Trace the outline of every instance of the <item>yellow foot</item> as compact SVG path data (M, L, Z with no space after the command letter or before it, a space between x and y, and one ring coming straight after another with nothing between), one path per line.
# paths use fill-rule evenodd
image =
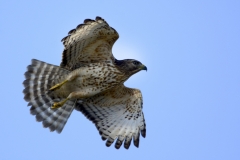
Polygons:
M64 81L55 85L48 90L52 90L51 91L59 88L69 80L64 80Z
M65 104L68 99L68 98L64 100L59 102L54 102L51 108L52 109L56 109L61 107Z

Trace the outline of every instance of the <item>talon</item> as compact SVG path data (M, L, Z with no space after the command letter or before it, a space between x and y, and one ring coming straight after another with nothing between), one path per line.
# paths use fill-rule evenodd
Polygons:
M59 88L69 80L66 80L62 82L55 85L49 89L51 91Z
M68 98L64 100L59 102L54 102L51 108L52 109L56 109L61 107L65 104L68 99Z
M60 108L62 105L60 103L56 102L54 102L51 108L52 109Z

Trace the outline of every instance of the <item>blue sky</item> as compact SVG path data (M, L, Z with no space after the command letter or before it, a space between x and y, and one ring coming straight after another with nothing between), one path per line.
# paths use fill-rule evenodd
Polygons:
M170 1L91 1L45 1L10 0L0 2L0 29L1 61L0 65L1 81L1 90L0 136L1 140L0 147L0 159L73 159L136 159L191 160L213 160L240 159L240 66L240 1L234 0L225 1L221 0ZM24 73L32 58L58 65L60 64L63 46L60 40L67 35L68 31L74 28L86 18L94 18L101 15L120 34L120 38L113 47L113 53L118 59L131 58L138 59L148 67L148 71L138 73L129 79L125 84L129 87L139 88L142 92L144 103L143 109L145 116L147 128L147 137L140 139L140 148L135 148L132 143L128 151L123 148L116 150L112 145L109 149L101 139L94 125L83 116L80 112L74 111L61 134L52 133L47 129L42 128L42 124L35 121L34 117L30 115L29 108L23 98L22 92L23 88Z

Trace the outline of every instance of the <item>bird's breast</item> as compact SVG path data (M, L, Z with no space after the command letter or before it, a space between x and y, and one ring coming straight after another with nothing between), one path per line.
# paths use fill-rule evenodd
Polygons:
M92 96L96 94L112 88L114 87L123 81L123 75L115 68L112 66L105 65L101 66L93 66L82 68L80 68L73 73L78 75L77 76L74 80L73 80L67 83L64 87L64 89L68 91L69 93L77 91L80 91L88 94L88 96Z

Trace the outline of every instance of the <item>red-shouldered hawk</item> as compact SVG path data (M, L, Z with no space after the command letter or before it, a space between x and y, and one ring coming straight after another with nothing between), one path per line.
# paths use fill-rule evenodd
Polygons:
M107 140L106 145L109 146L116 140L115 147L120 148L124 140L124 147L128 149L133 138L134 145L138 148L140 132L144 138L146 135L146 128L144 116L142 110L142 95L140 90L125 87L123 84L128 78L139 71L148 69L141 62L131 59L119 60L115 59L112 53L112 46L119 36L115 29L111 28L103 18L97 16L95 20L86 19L83 24L78 25L75 29L71 30L66 37L62 40L65 47L62 56L62 61L60 66L53 65L33 59L31 64L27 68L25 75L26 80L23 83L25 88L22 92L25 94L24 99L31 105L30 113L36 116L37 121L42 122L44 127L48 128L52 131L56 131L60 134L69 117L74 109L80 111L90 120L95 124L103 140Z

